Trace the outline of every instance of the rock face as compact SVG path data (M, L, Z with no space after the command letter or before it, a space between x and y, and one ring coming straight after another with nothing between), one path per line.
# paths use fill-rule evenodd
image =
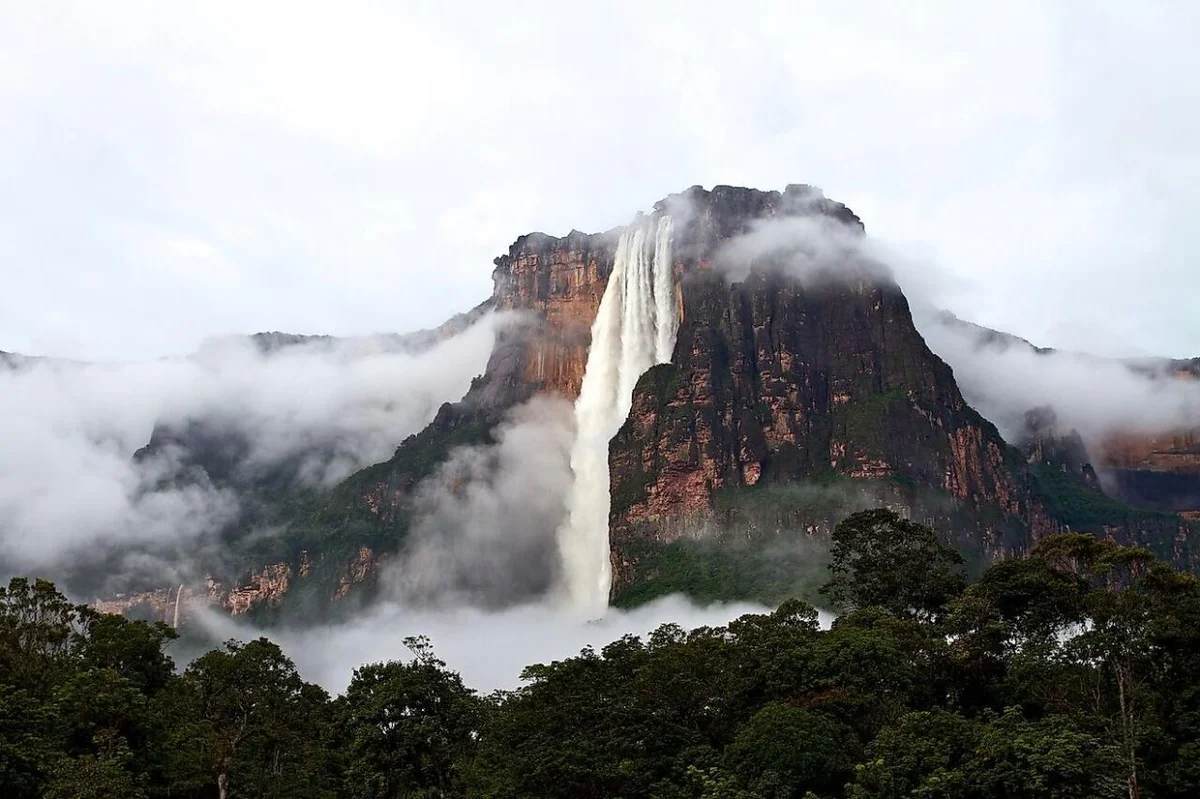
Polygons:
M495 259L494 282L494 301L497 309L533 312L521 332L525 345L517 356L520 362L514 378L524 396L538 391L560 394L569 399L577 397L586 364L591 328L613 266L619 231L592 235L573 231L565 237L557 238L538 233L522 236L511 246L508 254Z
M1137 436L1129 434L1115 434L1103 443L1099 461L1110 472L1115 494L1136 507L1187 513L1192 518L1200 518L1200 430L1181 430L1172 434L1153 436Z
M1070 527L1149 546L1182 566L1196 568L1189 523L1172 511L1200 508L1188 485L1167 490L1139 475L1188 474L1200 463L1195 437L1117 442L1105 451L1104 464L1129 475L1122 493L1145 493L1147 510L1138 511L1105 495L1084 443L1043 408L1028 414L1026 437L1016 448L964 400L949 366L931 351L914 325L906 297L886 272L855 249L864 226L849 209L808 186L794 185L779 193L720 186L708 191L696 186L656 204L653 215L669 213L675 220L674 261L681 323L672 362L649 370L636 385L630 416L610 445L612 557L617 595L647 579L648 552L692 541L764 549L785 534L817 539L853 509L887 504L935 527L975 564L1027 550L1042 533ZM491 445L507 410L539 393L577 398L585 369L592 325L614 263L619 230L589 235L574 231L560 239L537 232L521 237L495 263L493 297L481 306L515 312L511 326L500 332L487 368L460 403L444 405L430 426L403 442L391 459L357 472L323 497L294 504L280 525L287 531L226 590L210 585L205 599L236 613L264 608L344 606L371 593L385 559L403 559L417 489L458 447ZM1034 347L1023 340L978 327L1000 344ZM265 346L288 346L288 338L272 334ZM167 595L148 603L166 613ZM1180 371L1200 371L1200 363L1181 362Z
M1144 546L1185 568L1197 568L1197 555L1191 543L1195 534L1191 522L1195 520L1163 504L1132 500L1130 486L1121 482L1134 472L1111 468L1111 463L1103 465L1098 473L1083 439L1077 431L1063 429L1053 409L1044 407L1026 412L1024 432L1018 442L1027 459L1035 494L1058 526L1110 536L1124 543ZM1172 480L1176 475L1154 471L1149 487L1161 486L1160 480ZM1144 446L1145 437L1130 436L1130 447Z
M291 565L286 563L274 563L250 573L243 583L228 588L209 576L202 586L182 584L173 589L167 588L121 594L93 602L92 606L101 612L135 615L173 625L187 621L199 606L217 608L233 616L245 614L255 607L280 603L288 592L293 573Z
M1137 407L1130 407L1124 423L1111 424L1105 432L1092 431L1086 442L1078 433L1071 431L1069 441L1050 428L1071 421L1055 418L1063 415L1064 409L1044 408L1029 410L1026 416L1025 440L1018 442L1024 449L1027 441L1065 445L1073 450L1072 459L1086 461L1110 495L1137 508L1185 513L1192 517L1200 516L1200 426L1183 426L1149 433L1144 430L1145 421ZM963 321L947 312L936 317L938 323L969 338L977 349L1003 353L1009 350L1040 356L1062 355L1074 359L1075 365L1086 363L1103 368L1119 367L1146 381L1149 391L1165 387L1170 381L1195 381L1200 378L1200 358L1186 359L1145 358L1117 359L1059 352L1051 348L1039 347L1022 338ZM1063 467L1064 452L1030 452L1030 463L1053 462ZM1051 417L1048 429L1039 431L1030 430L1028 422L1039 415Z
M1099 490L1100 484L1083 439L1076 430L1065 431L1060 429L1056 412L1051 407L1039 407L1025 413L1025 427L1022 437L1016 442L1026 457L1027 462L1033 465L1043 465L1079 479L1085 484Z
M952 531L960 546L980 546L986 559L1027 548L1036 534L1050 526L1030 492L1020 461L992 425L964 403L948 366L930 352L914 326L904 295L892 281L854 258L838 265L840 274L800 276L772 253L738 283L716 265L723 245L761 229L761 220L820 215L839 228L830 235L857 235L862 227L849 211L799 186L782 194L721 188L708 192L692 189L682 198L693 213L676 232L677 271L682 277L683 319L672 364L654 368L638 385L630 418L611 445L612 535L617 586L633 578L627 544L648 540L667 542L694 534L714 518L718 496L813 480L843 479L882 482L941 495L942 509L918 501L915 490L892 491L891 500L930 518L948 518L952 510L981 511L974 527Z

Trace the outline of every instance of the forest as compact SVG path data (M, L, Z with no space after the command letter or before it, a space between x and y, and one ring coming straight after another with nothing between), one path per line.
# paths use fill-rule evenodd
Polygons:
M1200 580L1156 560L1148 551L1073 532L1044 536L1029 557L1000 560L968 585L959 556L930 529L883 509L846 517L833 532L825 604L839 615L823 630L813 607L793 598L767 614L744 616L723 627L688 630L665 624L644 639L629 636L558 662L528 666L519 689L480 696L440 660L427 638L406 638L410 659L360 666L340 697L304 680L284 651L268 640L230 641L178 668L169 654L174 631L168 626L101 614L71 602L47 581L16 578L0 591L0 795L9 799L208 798L646 797L650 799L847 799L1009 797L1194 797L1200 794Z

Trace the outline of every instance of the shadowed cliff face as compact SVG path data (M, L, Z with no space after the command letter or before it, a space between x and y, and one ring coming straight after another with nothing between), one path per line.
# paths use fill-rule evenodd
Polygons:
M1099 455L1100 464L1107 471L1111 490L1117 496L1135 506L1182 513L1189 519L1200 520L1200 430L1194 429L1154 436L1142 436L1115 433L1103 442Z
M965 405L945 364L930 354L911 325L903 296L893 288L864 284L805 289L783 277L758 275L728 288L716 274L686 282L684 292L685 317L674 364L639 385L633 414L612 450L614 474L646 474L644 499L625 504L621 522L684 515L705 509L712 491L724 487L781 484L829 474L861 479L901 477L944 491L952 499L993 503L1021 518L1030 508L1006 460L1007 446L993 427ZM614 481L614 494L626 495L625 484Z
M904 294L873 265L849 262L832 265L832 271L799 278L776 259L764 258L737 283L713 264L728 240L751 231L757 219L817 213L830 218L854 236L862 227L848 211L827 201L789 204L789 196L742 190L733 197L693 192L689 198L692 215L676 236L684 315L672 364L654 368L638 385L631 415L611 446L613 558L619 593L638 570L628 546L648 540L663 542L745 528L746 519L722 511L724 501L739 494L769 496L772 487L812 481L862 481L883 489L879 501L907 507L911 513L937 524L958 545L985 560L1027 548L1036 534L1053 526L1032 496L1022 462L991 425L965 403L946 364L930 352L914 326ZM818 517L791 520L820 535L837 519Z

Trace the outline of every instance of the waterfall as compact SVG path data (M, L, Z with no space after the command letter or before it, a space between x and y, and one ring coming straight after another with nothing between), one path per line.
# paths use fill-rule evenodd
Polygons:
M654 259L655 266L654 277L654 290L657 330L655 353L655 363L666 363L670 361L674 350L679 323L677 314L671 248L671 236L673 232L673 222L671 217L667 216L660 221L657 232ZM657 264L666 264L667 268L659 269Z
M673 228L671 217L664 216L658 221L651 260L646 221L640 217L620 237L613 267L592 328L592 339L579 396L575 406L577 436L570 459L575 479L567 502L568 516L557 533L567 599L573 608L597 616L606 609L611 582L608 531L610 503L609 487L608 444L630 413L633 390L639 377L654 364L670 362L678 329L671 243Z

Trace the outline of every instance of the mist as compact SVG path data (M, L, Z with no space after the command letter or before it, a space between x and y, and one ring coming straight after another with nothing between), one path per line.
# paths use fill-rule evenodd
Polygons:
M1115 432L1159 434L1200 426L1200 380L1179 379L1166 360L1141 359L1136 362L1065 351L1041 351L1016 336L996 337L987 330L948 317L938 303L955 290L956 280L944 269L897 246L821 216L778 217L757 221L749 231L724 243L714 259L732 281L744 280L752 269L780 269L809 286L828 281L879 281L898 284L908 299L915 324L931 350L951 366L965 399L996 426L1009 442L1020 442L1026 412L1038 406L1052 406L1064 431L1076 429L1090 446ZM1105 331L1097 331L1098 342L1109 338Z
M551 592L560 574L555 532L566 512L565 498L572 481L570 450L576 434L572 404L561 398L539 396L511 410L494 435L495 445L457 448L437 471L417 487L410 532L397 564L389 568L383 579L393 595L420 606L448 606L501 607L532 600Z
M1089 445L1096 444L1114 432L1158 434L1200 426L1200 381L1174 376L1168 362L1140 362L1135 370L1129 362L1069 352L1037 350L1019 339L998 339L987 337L986 332L941 315L919 314L914 318L929 347L952 367L959 386L968 402L996 425L1006 439L1015 443L1021 438L1025 412L1039 406L1053 407L1063 432L1075 428Z
M670 596L629 611L612 609L595 621L581 621L577 615L542 603L517 606L499 613L473 608L419 610L389 601L345 623L307 627L272 628L267 634L292 658L306 679L317 682L333 693L345 690L354 669L366 663L410 658L402 639L411 635L428 635L438 656L462 674L465 683L478 690L513 689L520 685L519 675L525 666L575 656L585 645L598 648L626 634L645 635L665 623L675 623L686 629L722 625L748 613L767 613L772 609L751 603L735 603L698 606L680 596ZM198 622L213 638L249 640L264 632L216 613L206 612L197 617ZM819 622L827 628L833 617L822 611Z
M247 338L212 341L193 356L146 362L85 364L33 359L0 371L0 551L0 566L9 571L46 570L117 547L193 547L238 516L239 502L234 492L200 477L179 481L184 450L171 439L136 458L156 430L183 430L198 423L213 436L236 442L234 471L250 472L293 459L296 482L319 490L363 466L386 459L405 437L427 424L442 403L459 399L483 370L493 344L498 317L489 315L463 332L416 354L397 347L394 337L368 337L345 341L321 339L265 350Z
M780 270L806 284L826 280L890 279L892 273L873 257L867 240L860 231L821 213L808 216L778 216L753 221L748 231L723 243L714 255L714 262L732 281L742 281L755 269Z

